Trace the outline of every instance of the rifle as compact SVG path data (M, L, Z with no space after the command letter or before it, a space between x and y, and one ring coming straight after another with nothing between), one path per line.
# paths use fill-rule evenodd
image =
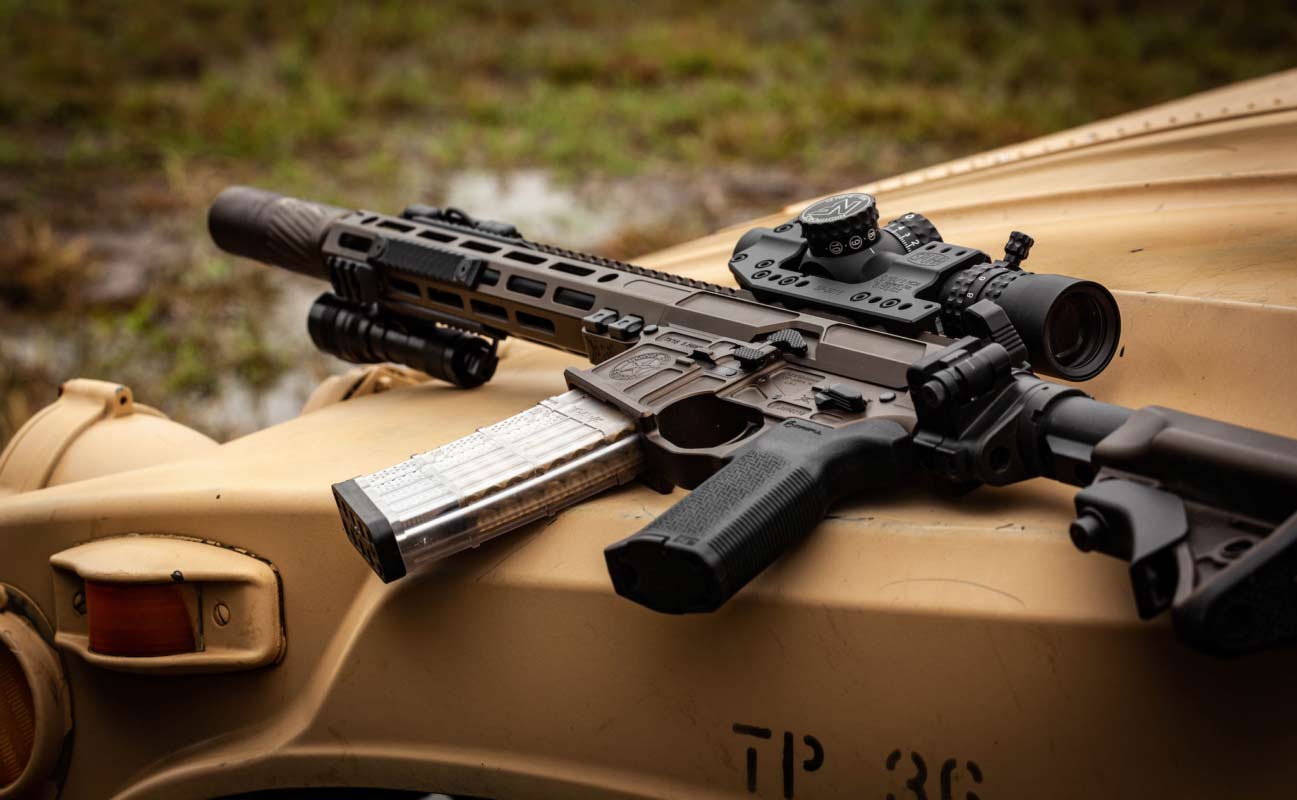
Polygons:
M496 370L498 341L510 335L586 356L593 366L564 372L570 391L450 444L332 487L347 536L381 579L387 582L635 478L664 493L679 485L694 491L640 531L604 550L613 588L624 597L667 614L714 611L819 522L838 498L885 489L921 475L956 492L1044 477L1079 486L1070 533L1074 545L1128 561L1138 614L1146 620L1169 610L1180 639L1207 652L1241 653L1297 638L1297 441L1159 407L1131 410L1095 400L1074 386L1043 380L1030 369L1074 381L1091 379L1110 362L1120 335L1120 315L1110 292L1090 280L1022 271L1033 240L1014 231L1002 258L943 241L933 223L912 212L880 227L873 197L853 192L821 200L781 226L752 229L740 238L728 265L743 289L719 286L527 240L510 224L472 218L461 211L413 204L397 217L318 204L235 186L218 196L208 215L213 240L227 252L331 281L309 313L308 332L319 349L357 363L399 362L466 389L483 384Z

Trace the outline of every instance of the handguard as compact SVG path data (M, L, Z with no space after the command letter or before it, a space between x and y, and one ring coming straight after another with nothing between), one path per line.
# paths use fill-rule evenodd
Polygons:
M653 610L671 614L715 611L748 582L815 527L839 498L897 483L911 468L909 433L894 421L873 419L836 429L790 418L739 449L732 461L638 533L605 549L605 558L617 593Z

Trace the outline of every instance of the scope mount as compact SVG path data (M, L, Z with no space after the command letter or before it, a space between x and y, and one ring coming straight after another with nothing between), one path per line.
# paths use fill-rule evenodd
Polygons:
M739 284L761 302L796 310L813 309L818 313L913 338L928 332L954 339L967 334L964 310L985 299L1002 306L1019 332L1037 372L1082 382L1098 375L1116 354L1120 331L1120 312L1111 293L1095 282L1061 275L1037 274L1021 269L1035 240L1020 231L1011 232L1002 257L994 258L978 248L945 242L933 224L919 213L907 213L878 228L877 208L871 195L857 192L831 196L808 206L798 217L772 228L758 227L747 231L737 242L728 266Z
M741 238L728 265L739 284L761 301L798 309L814 307L865 325L877 325L900 335L914 336L926 331L946 334L953 322L954 334L961 333L957 312L953 315L943 306L954 299L941 296L949 277L982 264L1001 272L1018 272L1030 246L1030 237L1015 231L1002 259L994 261L982 250L943 242L934 225L919 213L908 213L880 228L876 227L877 211L869 194L852 193L828 198L808 207L798 218L772 228L754 228Z

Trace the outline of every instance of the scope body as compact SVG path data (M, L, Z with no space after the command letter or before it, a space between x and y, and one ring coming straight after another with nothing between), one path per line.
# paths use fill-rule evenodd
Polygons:
M796 218L773 228L754 228L737 241L729 266L737 281L762 301L792 308L812 308L907 336L929 332L951 337L964 336L963 311L980 300L991 300L1004 309L1027 346L1030 364L1038 372L1078 382L1098 375L1115 354L1120 334L1120 313L1111 292L1096 282L1066 276L1036 274L1020 269L1033 243L1030 237L1014 231L1002 259L994 260L982 250L944 242L934 224L918 213L908 213L879 228L873 197L862 193L846 193L813 203Z

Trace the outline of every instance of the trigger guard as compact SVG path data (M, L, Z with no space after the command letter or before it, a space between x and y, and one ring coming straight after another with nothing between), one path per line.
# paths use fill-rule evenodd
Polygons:
M669 491L673 486L692 490L727 464L738 449L777 424L777 420L763 419L760 424L749 425L741 435L719 445L703 448L686 448L670 441L650 419L640 421L647 468L641 473L663 483L665 488L650 482L651 487L659 491Z

